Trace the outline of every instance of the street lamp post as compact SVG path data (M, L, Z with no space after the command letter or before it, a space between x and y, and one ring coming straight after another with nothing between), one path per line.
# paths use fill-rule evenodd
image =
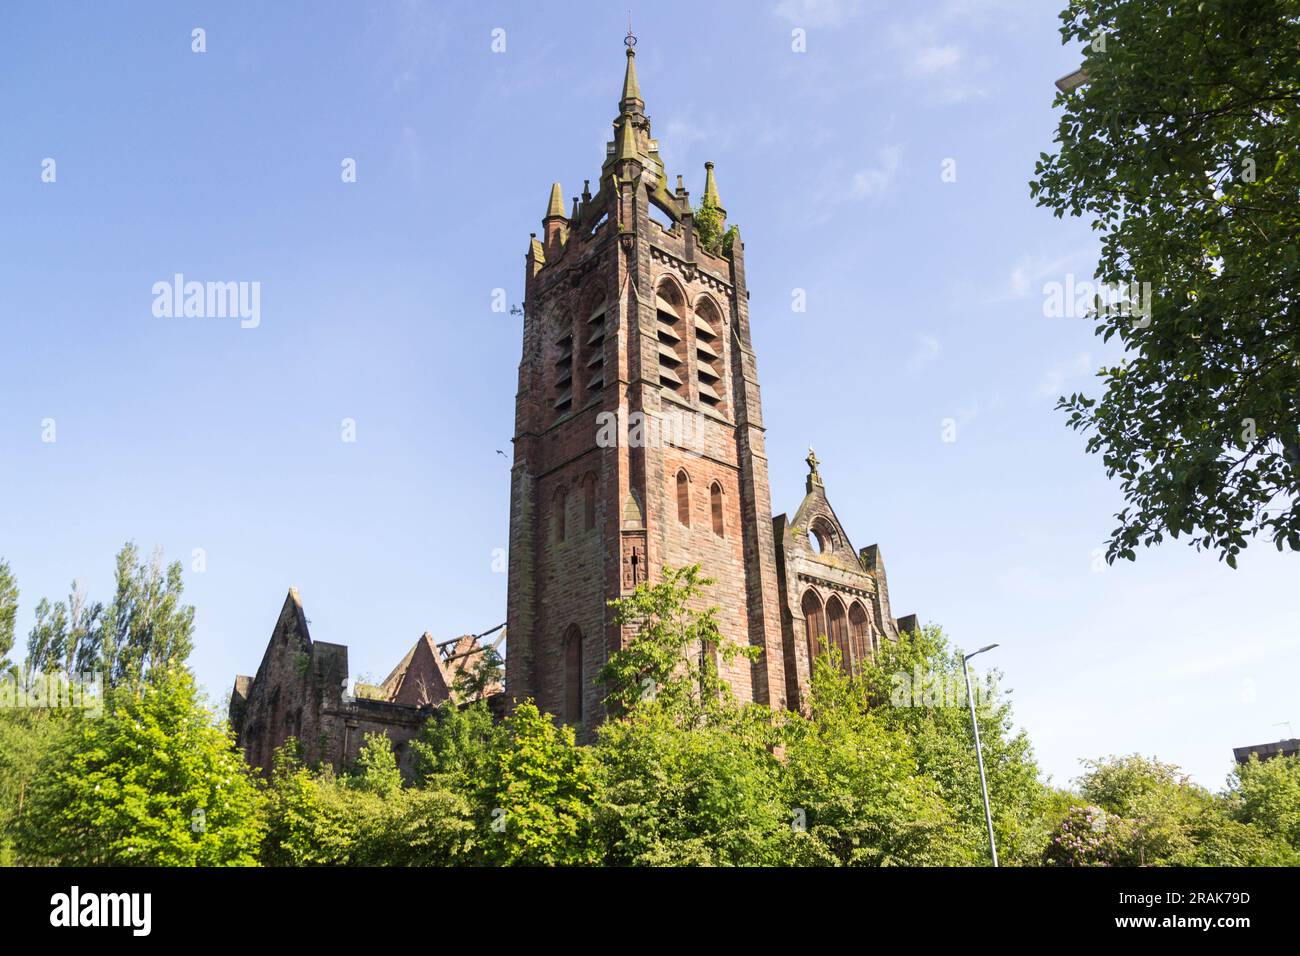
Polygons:
M1090 78L1086 70L1086 66L1082 66L1077 70L1055 81L1055 86L1063 93L1070 93L1089 82Z
M962 654L961 659L965 680L977 757L982 795L987 827L992 866L999 867L996 848L981 745L976 716L976 712L967 663L974 656L996 648L999 644L990 644L968 655Z

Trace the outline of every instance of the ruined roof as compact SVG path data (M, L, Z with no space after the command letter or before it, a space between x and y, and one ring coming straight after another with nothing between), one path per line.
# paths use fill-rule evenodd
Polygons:
M442 664L431 634L426 631L382 684L387 701L414 705L439 704L446 700L451 694L451 682Z

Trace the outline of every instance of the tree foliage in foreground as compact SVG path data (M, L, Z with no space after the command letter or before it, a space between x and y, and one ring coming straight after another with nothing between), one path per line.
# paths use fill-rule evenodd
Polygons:
M1049 865L1194 866L1291 866L1300 864L1300 842L1285 823L1300 805L1300 758L1278 758L1262 763L1255 759L1234 769L1225 792L1217 796L1194 784L1174 765L1136 754L1082 762L1086 770L1076 782L1079 801L1054 831L1043 854L1043 862Z
M1127 289L1130 283L1151 283L1151 311L1140 318L1114 311L1095 316L1096 333L1106 341L1116 336L1126 349L1125 362L1100 372L1104 393L1098 398L1076 393L1059 401L1071 428L1088 434L1087 451L1101 454L1108 475L1119 478L1126 501L1108 543L1107 559L1135 558L1136 547L1186 535L1196 547L1215 551L1232 566L1252 536L1266 536L1281 549L1300 550L1300 159L1300 3L1295 0L1215 0L1172 4L1164 0L1072 0L1061 16L1063 42L1085 46L1087 84L1056 99L1064 109L1056 135L1057 151L1037 162L1030 193L1057 215L1087 216L1103 241L1097 279Z
M7 562L0 558L0 678L8 671L11 665L8 656L14 645L16 617L19 594L17 583Z
M863 673L864 695L882 724L911 743L921 774L934 781L946 805L952 810L960 836L957 842L972 862L988 862L987 831L960 658L937 626L901 635L898 642L885 642ZM999 686L999 673L971 674L1000 862L1013 865L1037 861L1055 816L1051 791L1042 781L1026 732L1015 728L1009 699Z
M296 740L280 747L268 782L254 776L181 667L150 667L144 681L110 690L104 717L34 709L0 711L0 861L125 865L442 866L468 865L795 866L986 865L988 858L978 780L959 658L936 628L903 635L854 676L844 674L832 652L815 662L808 713L792 714L737 702L717 668L751 655L725 645L716 629L716 611L701 600L711 583L694 568L665 574L616 605L615 614L637 630L628 647L612 655L604 676L618 715L603 722L590 746L527 701L498 723L485 702L443 705L412 743L414 778L403 781L390 740L371 734L346 772L303 765ZM1000 855L1006 863L1062 865L1294 865L1300 862L1300 757L1238 765L1221 795L1196 787L1174 766L1138 756L1089 761L1073 792L1054 791L1040 782L1028 740L1014 728L1009 703L991 676L973 678Z
M22 862L90 865L217 866L254 864L263 835L263 818L258 789L246 764L226 730L215 725L211 714L200 704L193 679L185 668L174 668L139 688L114 691L103 717L74 715L72 727L44 754L15 829L17 853Z

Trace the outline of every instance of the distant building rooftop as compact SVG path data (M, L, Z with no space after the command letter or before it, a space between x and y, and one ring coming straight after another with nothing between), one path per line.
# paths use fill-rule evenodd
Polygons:
M1300 739L1295 738L1271 743L1234 748L1234 756L1237 763L1247 763L1251 754L1257 755L1261 761L1280 756L1288 757L1300 754Z

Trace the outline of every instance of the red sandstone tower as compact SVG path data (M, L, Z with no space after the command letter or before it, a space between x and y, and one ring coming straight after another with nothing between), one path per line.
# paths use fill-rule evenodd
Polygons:
M739 698L784 707L787 690L771 505L757 374L750 334L742 241L726 224L710 164L706 164L705 197L698 223L680 177L671 189L641 98L630 37L622 95L595 196L587 185L566 216L560 184L553 186L540 240L534 234L527 255L522 361L519 370L511 491L506 692L511 700L535 699L540 708L588 730L602 718L604 690L594 679L609 655L630 637L612 624L607 602L658 576L660 567L699 563L716 582L707 602L718 605L724 637L763 650L756 664L739 659L722 672Z

